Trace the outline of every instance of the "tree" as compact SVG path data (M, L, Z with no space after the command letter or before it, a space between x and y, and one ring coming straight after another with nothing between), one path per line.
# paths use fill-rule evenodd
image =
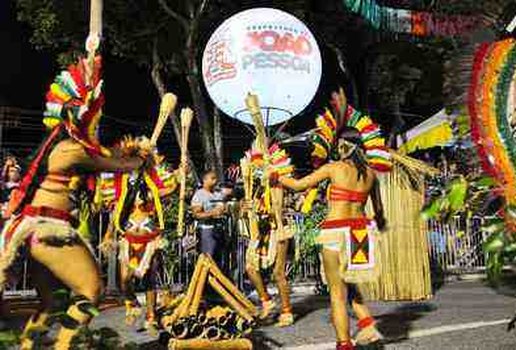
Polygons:
M143 1L111 0L104 5L104 36L103 49L115 56L130 60L149 69L152 81L160 97L166 92L169 81L177 77L184 78L188 84L196 118L199 125L206 167L221 168L222 162L221 147L215 148L214 135L220 135L220 131L214 134L213 119L201 87L200 56L200 42L205 38L201 36L203 28L214 22L214 13L217 17L224 14L224 11L214 11L210 6L221 6L222 1L199 0L169 1L165 0ZM88 1L42 0L17 0L18 12L18 19L28 23L33 30L31 38L32 44L39 49L50 49L58 54L58 61L64 65L73 60L77 54L82 53L88 24ZM176 136L179 130L177 121L175 126ZM216 124L215 131L221 129Z

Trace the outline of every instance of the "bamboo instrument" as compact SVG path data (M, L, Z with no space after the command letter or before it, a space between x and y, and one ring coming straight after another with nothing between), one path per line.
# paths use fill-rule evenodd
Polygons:
M162 98L157 121L156 121L152 135L150 141L151 145L155 146L160 135L164 127L169 116L173 111L177 103L177 98L174 94L170 93L166 93Z
M197 315L199 307L200 302L203 295L208 274L210 271L210 267L203 263L203 267L200 273L199 277L191 304L189 308L188 314L191 315Z
M186 192L186 169L188 161L187 151L188 149L188 144L189 132L193 116L193 111L189 108L184 108L181 112L180 119L181 117L181 151L180 174L180 186L179 201L178 216L177 231L180 238L184 235L185 200Z
M260 106L259 101L257 95L249 93L248 94L245 100L246 106L248 110L251 115L256 132L256 139L257 143L256 145L258 149L262 152L265 157L268 150L267 147L267 137Z
M219 280L212 276L207 279L209 283L212 287L231 307L242 317L250 322L253 321L253 318L249 312L245 308L245 307L240 304L231 293L227 291L219 281Z
M172 339L169 344L169 350L211 350L215 349L220 350L252 350L253 348L252 342L249 339L241 338L240 339L226 340L215 341L207 339L176 340Z
M207 262L210 266L211 273L215 276L234 297L242 304L247 308L250 314L254 316L257 315L257 311L255 305L247 298L245 296L222 272L210 256L206 256Z
M180 316L186 314L189 306L194 294L196 286L198 282L201 271L204 266L204 260L206 256L204 254L200 254L199 256L193 273L186 293L182 301L171 316L164 318L164 325L166 326L174 323Z

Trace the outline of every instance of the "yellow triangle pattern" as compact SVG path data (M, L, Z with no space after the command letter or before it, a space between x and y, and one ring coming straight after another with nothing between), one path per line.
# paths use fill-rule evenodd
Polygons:
M362 229L360 230L355 230L354 229L353 234L359 243L362 243L367 236L368 230L366 229Z
M353 263L367 263L368 261L368 259L366 255L363 250L359 250L355 255L353 259Z

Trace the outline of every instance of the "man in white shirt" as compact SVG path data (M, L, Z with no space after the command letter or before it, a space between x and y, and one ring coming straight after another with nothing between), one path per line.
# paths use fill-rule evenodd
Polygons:
M226 209L223 202L224 198L224 194L215 190L218 180L216 172L212 170L207 170L202 177L202 187L195 192L191 202L191 208L194 218L198 220L200 233L200 252L211 255L215 261L219 262L221 253L223 249L224 239L224 234L222 226L222 219Z

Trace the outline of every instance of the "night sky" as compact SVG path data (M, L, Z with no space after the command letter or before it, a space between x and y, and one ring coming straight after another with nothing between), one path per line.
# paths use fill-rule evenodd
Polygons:
M2 51L0 70L0 106L11 106L25 109L20 118L21 123L15 127L5 128L2 133L2 147L10 153L26 156L32 152L43 138L44 132L41 122L41 112L44 108L44 96L59 68L55 63L52 53L37 51L29 44L30 28L16 20L14 0L1 0L0 5L0 46ZM105 115L102 121L101 138L105 144L110 144L125 134L139 135L144 134L149 135L157 114L159 99L151 82L149 71L105 54L103 58L106 100ZM349 88L349 83L338 68L335 56L322 42L318 32L314 29L314 35L318 38L324 62L322 81L319 91L312 103L303 114L293 119L285 130L292 134L305 131L313 126L315 113L323 106L327 104L330 92L340 85ZM247 127L229 117L223 117L222 123L225 163L238 160L244 149L248 147L252 135ZM170 125L167 126L158 146L171 162L177 162L178 150ZM195 123L191 135L189 149L197 165L202 164L202 153ZM347 29L346 36L349 50L353 53L353 48L363 39L364 31L352 25ZM188 88L184 81L173 82L171 90L177 94L182 108L187 100ZM438 83L427 84L427 96L440 87ZM359 59L350 69L358 75L361 69L361 63ZM390 123L388 115L378 119L387 129ZM433 106L429 109L424 106L419 106L420 110L436 111L440 106ZM209 32L204 37L209 38Z

